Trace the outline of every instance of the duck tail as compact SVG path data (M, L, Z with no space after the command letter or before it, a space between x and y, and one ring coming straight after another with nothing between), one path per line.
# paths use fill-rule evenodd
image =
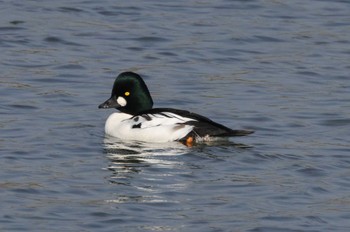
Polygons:
M226 133L224 133L220 136L229 136L227 137L234 136L244 136L254 133L254 131L252 130L232 130L232 129Z

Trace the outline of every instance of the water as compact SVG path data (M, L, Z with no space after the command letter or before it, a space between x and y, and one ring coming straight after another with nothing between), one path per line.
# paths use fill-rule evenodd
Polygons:
M348 231L350 227L350 152L349 139L350 3L346 1L311 0L307 1L117 1L2 1L0 11L0 45L1 49L0 108L0 195L1 201L0 230L7 231ZM114 77L124 70L136 71L145 77L156 106L187 109L204 115L235 129L247 128L256 130L255 135L231 140L227 143L188 148L176 143L156 145L105 140L103 129L105 119L113 110L98 110L97 106L109 97Z

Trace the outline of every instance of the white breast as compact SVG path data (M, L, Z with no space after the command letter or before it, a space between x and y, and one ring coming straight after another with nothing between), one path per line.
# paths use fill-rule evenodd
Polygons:
M193 126L184 124L189 121L195 121L194 119L183 117L170 112L166 112L161 114L152 114L142 115L134 117L131 115L123 113L114 113L109 116L106 122L105 129L105 133L111 136L126 140L135 140L149 142L164 142L175 141L180 139L186 136L193 128Z

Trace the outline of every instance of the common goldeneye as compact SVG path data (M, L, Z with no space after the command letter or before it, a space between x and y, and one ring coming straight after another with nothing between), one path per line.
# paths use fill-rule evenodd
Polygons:
M244 136L253 133L253 131L247 130L234 130L215 122L203 116L188 111L169 108L153 108L153 101L149 91L143 79L138 74L131 72L124 72L119 74L114 83L111 96L107 101L99 105L99 108L117 108L120 112L111 114L108 118L105 125L105 133L110 136L126 140L134 140L148 142L162 142L179 141L190 146L196 142L205 141L209 141L215 138L221 138L233 136Z

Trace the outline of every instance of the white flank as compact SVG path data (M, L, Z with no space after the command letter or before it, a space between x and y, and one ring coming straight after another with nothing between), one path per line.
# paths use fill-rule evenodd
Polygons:
M141 116L137 116L132 119L132 115L127 114L123 113L114 113L109 116L106 122L105 129L105 133L111 136L119 138L125 140L133 140L149 142L166 142L175 141L180 139L187 135L193 128L193 126L183 124L189 121L195 121L194 119L183 117L173 113L167 112L161 114L149 114L145 117Z

